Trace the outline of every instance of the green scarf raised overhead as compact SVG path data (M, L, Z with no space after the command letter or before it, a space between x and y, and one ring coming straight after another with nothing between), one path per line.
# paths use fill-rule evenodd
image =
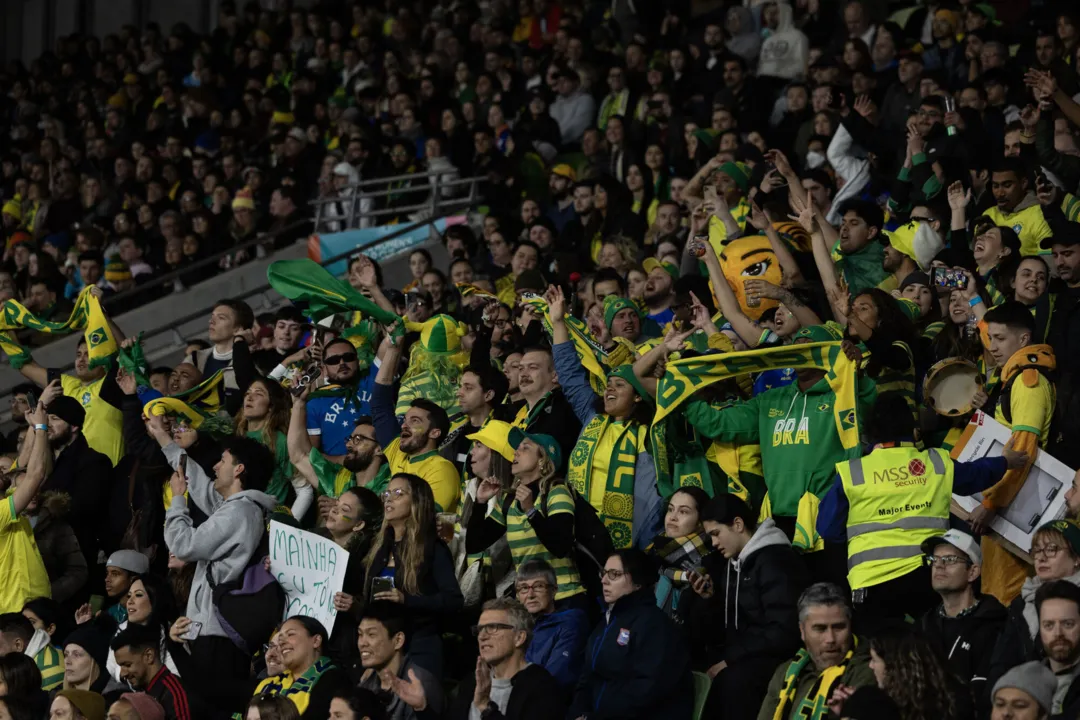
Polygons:
M698 390L722 380L753 372L785 368L822 370L826 373L825 379L836 396L834 415L838 435L844 448L851 449L859 447L856 399L857 384L856 380L857 364L848 359L841 349L841 342L822 342L789 345L781 347L735 353L708 355L674 361L667 364L666 373L659 381L657 389L657 407L654 423L662 421Z
M117 344L98 298L91 293L91 288L87 287L80 292L70 315L65 322L56 322L40 320L21 304L14 300L7 300L0 308L0 348L9 358L13 368L19 369L31 360L31 353L17 342L10 331L26 329L48 334L60 335L83 329L87 345L90 367L107 366L117 351Z
M359 311L383 325L389 325L398 320L398 315L383 309L347 284L335 278L323 267L309 259L277 261L271 264L267 271L268 282L277 292L292 301L306 303L309 316L316 321L334 314L352 311Z

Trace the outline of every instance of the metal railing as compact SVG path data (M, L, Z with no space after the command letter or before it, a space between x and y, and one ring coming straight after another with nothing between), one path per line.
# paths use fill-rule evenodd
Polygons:
M371 226L379 225L378 219L401 217L418 220L428 217L436 217L448 214L448 208L473 205L480 199L479 184L487 179L484 175L467 178L445 179L451 172L435 170L410 174L376 178L349 185L339 190L335 196L318 198L309 203L315 208L314 219L315 232L337 232L369 226L362 221L373 220ZM381 198L427 194L426 199L420 203L379 207ZM409 183L396 187L391 187L396 183Z

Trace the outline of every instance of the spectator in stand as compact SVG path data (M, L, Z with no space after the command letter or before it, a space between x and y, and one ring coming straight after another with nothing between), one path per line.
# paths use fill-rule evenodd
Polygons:
M1031 661L1016 666L999 679L994 686L991 700L993 709L990 720L1043 720L1050 717L1057 684L1056 676L1043 662Z
M0 657L15 656L25 656L30 660L36 670L36 688L45 691L52 691L63 683L63 668L59 651L51 645L51 639L46 631L35 629L28 619L18 613L2 613L0 617ZM12 683L5 674L5 683L10 687Z
M1059 580L1040 587L1035 600L1038 617L1040 646L1046 654L1046 662L1057 681L1050 713L1055 717L1073 717L1080 709L1080 683L1075 682L1080 670L1080 588L1068 581Z
M366 606L359 627L357 644L360 654L360 676L356 683L361 690L373 692L384 699L386 716L395 720L411 720L442 712L443 706L442 689L435 676L412 660L406 652L408 642L407 627L408 612L392 602L377 600ZM419 701L417 690L421 691L423 700Z
M587 615L583 609L573 607L557 610L555 602L558 586L555 570L544 560L531 560L521 564L516 570L515 591L518 600L532 616L534 621L532 637L525 655L527 662L542 666L568 694L573 689L580 675L584 660L584 648L589 632Z
M121 681L128 683L134 689L154 699L164 709L165 720L190 720L198 715L193 710L191 701L181 679L166 667L161 654L162 641L158 628L133 624L113 638L110 648L115 657Z
M661 716L675 720L691 718L693 693L688 653L680 633L676 632L669 618L656 606L654 592L658 572L653 562L642 550L626 549L617 551L607 559L602 574L603 598L606 608L605 617L593 632L586 645L586 666L573 698L568 717L599 717L648 718Z
M941 599L941 604L927 612L920 620L920 630L939 656L946 658L946 666L951 673L968 687L979 709L978 716L985 716L988 711L986 686L994 644L1002 632L1006 618L1005 608L993 596L977 594L976 587L983 560L979 544L969 535L954 528L922 543L922 550L931 568L931 586Z

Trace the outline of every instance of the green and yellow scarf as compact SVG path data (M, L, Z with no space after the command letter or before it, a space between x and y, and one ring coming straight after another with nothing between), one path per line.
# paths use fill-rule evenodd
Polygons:
M312 691L323 674L335 667L331 659L325 656L320 658L300 677L294 678L287 673L270 677L261 682L255 691L255 696L278 696L287 697L297 708L302 717L306 711L310 703ZM238 714L233 718L240 718Z
M590 384L596 393L602 394L606 388L607 372L605 365L606 353L581 320L567 314L564 319L571 340L584 368L588 372ZM545 331L551 338L551 324L547 303L540 296L526 295L521 300L522 304L532 307L542 313Z
M825 720L829 715L828 701L834 684L842 677L858 646L858 639L853 636L853 647L838 665L828 668L819 675L806 697L796 700L799 677L812 660L809 653L804 649L800 649L795 658L786 669L784 677L784 684L780 692L779 701L773 716L773 720L785 720L790 714L803 720ZM793 713L788 713L796 703L797 707Z
M53 322L39 319L24 306L15 300L7 300L0 308L0 348L9 358L13 368L19 369L32 359L30 351L20 345L10 331L26 329L48 334L59 335L83 329L89 355L89 364L91 368L108 365L111 357L116 354L118 346L98 298L90 292L91 288L87 287L82 290L76 299L75 306L65 322Z
M639 455L646 451L647 428L636 423L628 423L622 427L614 443L609 460L603 506L601 515L616 550L632 547L632 524L634 505L635 470ZM569 458L567 481L583 498L590 499L594 455L605 433L612 424L612 417L598 412L582 431Z
M856 380L857 364L848 359L841 349L841 342L822 342L801 344L735 353L718 354L678 360L668 363L665 375L660 379L657 389L657 407L654 424L663 420L700 389L726 379L749 373L781 368L814 369L825 371L825 379L835 394L834 413L838 434L844 448L851 449L859 446L856 398L857 384Z

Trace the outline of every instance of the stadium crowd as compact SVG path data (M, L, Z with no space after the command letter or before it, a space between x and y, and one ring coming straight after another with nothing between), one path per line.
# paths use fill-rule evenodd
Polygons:
M65 36L28 67L13 61L2 71L0 349L26 382L14 389L0 467L0 720L326 720L698 720L1039 720L1080 717L1080 31L1076 3L924 0L912 8L867 0L735 0L424 0L223 3L210 35L149 24L104 37ZM444 229L441 248L410 250L408 284L388 287L380 263L357 250L342 281L309 260L273 262L267 279L286 300L271 314L223 297L175 366L153 366L122 311L191 289L206 279L320 234L428 219L432 201L463 195L456 178L476 178L483 200ZM315 534L349 554L331 625L287 609L287 589L271 571L270 521ZM38 364L32 353L64 332L81 333L71 373ZM982 432L996 438L997 452L970 452Z

